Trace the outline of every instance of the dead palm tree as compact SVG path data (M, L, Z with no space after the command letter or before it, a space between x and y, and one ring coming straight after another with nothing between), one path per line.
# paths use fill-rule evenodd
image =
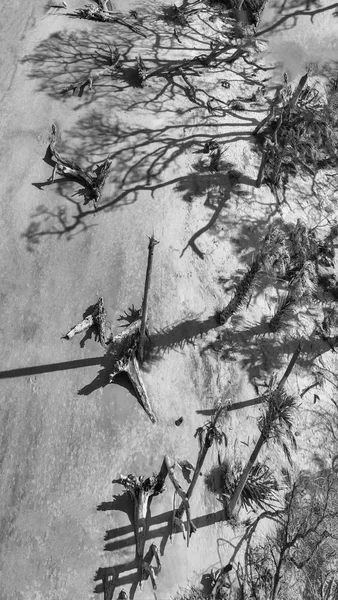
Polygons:
M188 501L191 497L194 489L197 482L208 451L212 446L215 441L219 445L224 442L227 446L227 439L226 434L222 431L222 427L219 423L219 420L222 413L227 411L231 403L230 399L223 403L219 404L214 415L211 420L207 422L204 426L197 429L195 435L199 440L200 448L192 480L186 494ZM182 502L176 513L177 518L181 518L185 509Z
M216 318L220 325L225 324L233 314L240 310L247 299L255 284L260 273L264 271L273 273L285 271L289 262L290 258L286 243L286 237L285 233L278 224L274 224L270 229L262 242L261 247L258 253L254 258L251 265L237 285L233 296L228 305L216 313Z
M281 445L289 461L291 462L291 457L289 447L285 442L284 437L288 440L295 449L296 443L292 430L292 418L296 405L295 398L287 394L281 385L266 394L264 401L266 408L259 420L258 424L260 431L260 435L255 447L244 469L233 494L228 504L226 509L228 517L231 517L240 499L241 495L250 473L264 444L270 440Z

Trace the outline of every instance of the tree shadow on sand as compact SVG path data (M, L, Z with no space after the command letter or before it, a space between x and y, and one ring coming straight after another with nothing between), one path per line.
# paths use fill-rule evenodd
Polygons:
M283 16L279 20L268 23L264 23L264 27L258 31L258 36L263 36L274 31L280 31L292 29L297 26L299 16L300 17L309 17L311 23L314 23L314 19L318 14L329 11L335 11L338 7L338 3L334 3L328 6L323 6L323 3L319 0L283 0L283 2L277 2L272 4L272 8L277 8Z
M40 81L41 90L70 103L75 110L95 101L97 109L84 116L68 131L61 131L62 139L58 141L58 151L83 166L88 162L94 166L108 156L112 163L111 174L107 182L107 192L96 212L108 212L118 205L136 202L143 191L153 194L164 187L176 185L192 197L196 188L207 192L216 176L206 173L185 173L180 162L212 137L222 146L240 140L248 140L258 121L260 109L248 105L245 113L234 113L222 98L224 91L215 73L222 77L225 69L234 72L238 71L242 80L251 86L259 84L247 72L244 61L255 48L252 39L236 40L229 45L230 25L218 31L203 10L197 17L198 26L192 22L183 30L187 42L183 49L173 38L171 29L158 33L146 39L143 56L148 68L156 68L162 74L170 71L177 63L177 51L180 47L180 61L191 53L207 55L217 32L225 47L210 70L211 82L207 70L201 65L198 73L191 72L188 77L195 86L197 102L189 101L187 84L180 74L150 78L137 91L131 87L136 52L140 52L138 38L131 32L91 22L91 34L88 39L88 29L73 32L63 31L54 34L39 44L35 51L24 59L32 68L29 76ZM32 250L45 235L68 239L87 228L83 223L95 213L92 207L82 208L81 201L74 197L78 187L68 180L59 177L54 183L56 190L66 202L51 209L40 204L32 216L31 222L23 235ZM93 89L83 90L82 96L71 99L66 95L59 95L62 88L95 73L107 65L112 39L122 54L122 66L114 78L104 78L93 85ZM140 127L140 110L151 116L151 126ZM243 51L231 65L227 62L240 46ZM48 181L33 183L39 190L53 184ZM236 118L236 124L227 124L224 118L228 115ZM208 29L200 35L199 28L201 18ZM120 115L129 114L125 121L114 116L120 107ZM212 100L215 110L210 116L209 104ZM253 60L250 66L254 74L256 67ZM173 168L179 176L172 179ZM171 171L166 181L166 169ZM227 173L220 171L220 179ZM104 112L100 107L101 100L104 105Z

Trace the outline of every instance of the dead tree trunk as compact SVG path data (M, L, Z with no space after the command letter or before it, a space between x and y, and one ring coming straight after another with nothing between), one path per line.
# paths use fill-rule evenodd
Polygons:
M136 550L136 558L140 569L143 565L144 547L146 535L149 504L152 497L161 493L166 490L159 476L154 476L146 478L130 474L127 476L123 476L111 482L118 483L124 486L131 495L134 503L134 526Z
M187 521L187 546L189 546L189 542L191 535L197 530L191 519L190 506L189 501L187 495L179 483L174 473L175 461L172 465L168 455L165 455L164 459L167 469L169 477L174 485L175 491L181 498L182 515L176 517L181 521L182 531L184 526L183 527L182 517L184 511L186 513Z
M108 157L100 164L95 167L95 169L92 167L86 170L82 169L77 163L60 155L55 149L56 137L56 127L54 123L52 126L52 137L48 148L52 160L55 164L51 178L51 181L54 182L55 174L57 172L65 176L78 181L90 192L89 198L93 200L95 206L99 202L104 184L112 164L110 158ZM92 173L88 172L92 170Z
M140 331L140 337L138 349L138 355L141 362L143 361L144 357L144 346L146 334L147 317L148 303L148 296L150 285L152 269L154 248L159 242L155 239L153 234L149 239L148 252L148 258L146 275L143 300L142 307L141 326Z
M144 561L142 567L143 572L150 576L153 588L155 591L157 588L157 583L156 579L157 575L161 570L162 567L161 564L158 551L156 544L152 543L150 547L150 553L149 562ZM151 563L154 557L156 561L156 567L152 566ZM145 578L142 576L142 580Z
M64 339L69 339L73 338L76 334L85 332L87 330L91 327L95 326L97 335L102 346L106 349L107 347L106 320L106 312L104 306L103 299L104 298L100 297L97 303L94 305L92 313L89 315L78 324L76 325L63 336ZM110 341L112 336L109 336Z
M155 416L150 404L148 397L141 375L137 357L137 353L140 337L141 320L140 318L128 327L120 334L114 338L113 342L109 345L108 352L111 357L113 365L110 374L110 382L111 384L118 373L125 372L129 378L139 401L152 422L155 423Z

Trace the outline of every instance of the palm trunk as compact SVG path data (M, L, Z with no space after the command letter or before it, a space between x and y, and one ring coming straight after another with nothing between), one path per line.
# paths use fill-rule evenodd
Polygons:
M140 362L142 362L144 357L144 347L146 327L147 317L147 311L148 295L150 284L152 268L154 247L159 242L155 240L154 236L152 236L149 241L148 252L148 259L146 275L143 300L142 307L142 312L140 334L140 339L139 343L138 352Z
M189 487L186 494L187 498L190 499L192 495L195 486L199 478L199 475L205 460L208 451L213 444L214 438L211 430L207 432L202 448L199 453L197 460L193 477ZM221 414L224 410L228 410L231 405L231 400L229 400L228 404L224 404L220 406L217 410L213 419L213 424L216 424ZM184 508L182 503L177 512L177 516L180 518L184 512Z
M240 499L243 490L246 484L250 473L253 467L261 449L267 439L266 432L262 432L260 436L252 453L248 461L246 466L243 471L235 490L226 508L227 517L230 518L232 515Z
M293 354L289 364L277 387L277 389L279 389L283 387L291 373L297 361L302 350L302 342L300 341L296 349Z

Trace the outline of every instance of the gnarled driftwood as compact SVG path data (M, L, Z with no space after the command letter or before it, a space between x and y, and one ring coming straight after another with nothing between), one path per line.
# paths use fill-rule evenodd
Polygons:
M56 139L56 127L54 123L52 126L52 135L50 143L48 147L51 159L55 164L52 175L50 179L54 182L56 172L80 182L89 192L90 197L96 206L100 199L103 187L110 170L112 162L108 156L102 163L97 165L94 167L92 166L85 170L80 167L76 162L60 155L55 149Z
M121 475L118 479L112 481L112 483L119 483L125 487L132 497L134 505L134 527L136 550L136 558L138 562L139 568L143 568L144 545L146 537L149 503L152 497L165 491L165 487L161 475L146 478L130 474L126 476Z

